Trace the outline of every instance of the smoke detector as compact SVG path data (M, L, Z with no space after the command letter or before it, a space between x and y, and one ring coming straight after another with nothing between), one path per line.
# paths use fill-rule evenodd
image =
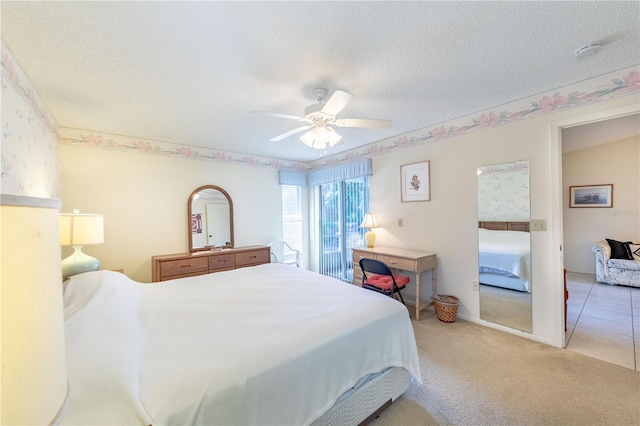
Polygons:
M587 57L595 54L602 50L602 46L598 43L592 43L588 45L578 49L575 52L575 58L579 59Z

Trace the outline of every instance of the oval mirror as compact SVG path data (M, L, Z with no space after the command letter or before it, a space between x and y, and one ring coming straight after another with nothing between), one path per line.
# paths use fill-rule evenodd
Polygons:
M221 188L213 185L206 185L195 189L188 199L189 247L190 252L209 250L216 248L234 248L233 219L233 207L231 198L227 192Z

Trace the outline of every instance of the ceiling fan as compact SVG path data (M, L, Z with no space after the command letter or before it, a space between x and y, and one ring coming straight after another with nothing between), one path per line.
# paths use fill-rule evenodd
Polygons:
M389 128L392 124L391 120L344 118L335 118L356 96L344 91L336 90L326 102L327 88L316 88L311 92L318 103L307 106L303 117L277 113L257 111L259 114L308 122L309 124L292 130L270 139L272 141L279 141L298 133L309 130L299 138L308 146L317 149L324 149L328 146L333 146L342 138L331 125L342 127L373 128Z

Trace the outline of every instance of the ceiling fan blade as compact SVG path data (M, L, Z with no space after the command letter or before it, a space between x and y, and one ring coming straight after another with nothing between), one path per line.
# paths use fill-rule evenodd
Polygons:
M251 111L251 113L263 115L276 117L290 119L302 121L306 119L304 117L296 116L285 114L277 113L262 111Z
M355 96L347 92L336 90L333 94L328 100L322 110L323 113L333 116L336 116L350 102L355 98Z
M297 133L299 133L305 130L309 129L313 127L313 125L308 125L310 126L303 126L290 131L270 139L270 141L279 141Z
M339 127L348 127L371 128L380 128L378 129L390 128L392 124L392 120L366 119L362 119L347 118L343 119L339 119L335 120L334 124Z

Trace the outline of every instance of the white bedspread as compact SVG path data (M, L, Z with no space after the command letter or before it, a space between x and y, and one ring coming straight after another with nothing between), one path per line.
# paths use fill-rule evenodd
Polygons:
M530 279L530 236L528 232L516 231L491 230L479 228L479 266L481 271L499 273L502 271L519 277L523 282L526 291L530 291L529 285Z
M407 310L402 304L383 295L288 265L268 264L254 267L152 284L139 284L118 273L107 271L90 272L73 277L66 286L64 295L70 405L62 424L158 425L199 424L249 425L253 424L292 425L309 424L332 406L339 396L351 387L362 377L391 366L403 367L421 382L415 339Z

